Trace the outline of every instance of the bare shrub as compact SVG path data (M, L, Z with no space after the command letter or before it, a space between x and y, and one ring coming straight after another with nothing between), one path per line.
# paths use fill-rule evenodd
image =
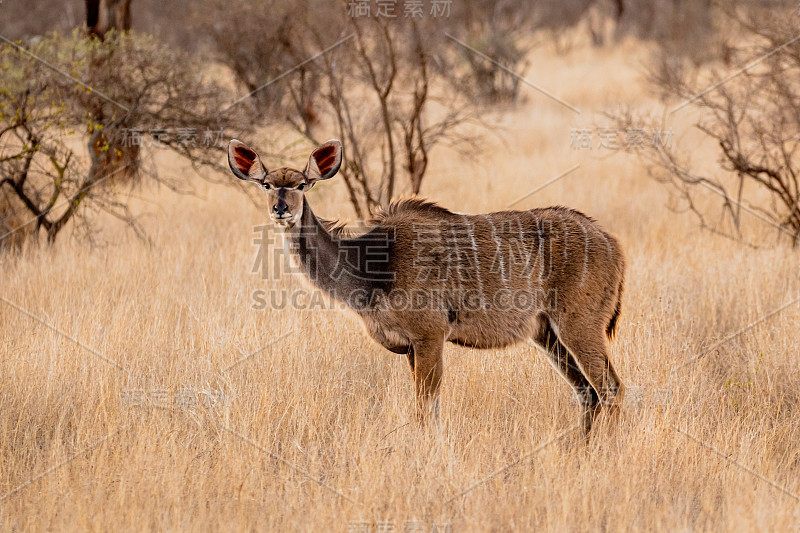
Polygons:
M441 142L458 144L469 139L458 134L458 126L475 117L474 109L450 74L449 57L440 52L452 48L439 31L436 37L426 24L435 24L435 19L416 20L412 17L349 17L346 3L311 9L311 3L295 3L291 9L242 2L232 9L228 2L213 14L214 33L223 58L230 65L239 80L251 95L252 114L268 121L281 120L311 144L318 145L334 133L342 141L347 158L345 166L340 171L356 215L362 218L400 192L419 193L428 167L430 150ZM277 28L274 32L263 34L263 27ZM331 28L342 28L337 34Z
M445 21L446 31L458 37L473 49L459 48L459 59L466 68L458 77L465 90L485 104L514 103L519 99L520 80L530 65L527 59L533 43L525 40L537 25L538 16L542 15L542 5L514 0L505 0L500 2L480 1L461 4L454 8L454 15Z
M738 67L732 75L726 71L712 70L708 78L701 78L686 58L662 54L649 76L653 89L668 99L671 115L692 108L701 115L695 127L718 146L720 175L697 172L689 161L689 152L668 144L653 144L640 153L655 171L656 177L677 192L684 205L698 217L703 227L736 239L742 239L742 226L745 213L774 225L796 246L800 240L800 153L800 43L797 39L797 29L789 15L795 6L786 3L783 11L756 9L743 10L732 7L729 13L739 36L739 44L731 48L731 61ZM715 223L709 222L709 214L698 206L697 197L710 191L719 197L721 220ZM622 127L658 121L638 118L630 113L618 113L614 117Z
M655 42L669 54L685 57L697 65L720 58L726 54L726 47L724 39L720 39L720 33L723 29L717 24L723 16L713 0L653 0L646 2L637 2L629 0L617 0L615 35L617 39L628 35Z
M0 68L3 72L4 86L0 94L0 191L16 199L35 223L35 230L44 230L48 242L53 242L70 220L89 237L93 229L86 214L92 210L105 212L125 221L140 235L142 230L127 206L122 189L132 186L131 179L145 175L176 190L185 192L191 190L185 180L158 175L154 167L143 164L143 140L157 136L158 147L171 149L185 156L195 164L219 166L223 152L222 146L203 143L197 137L207 130L219 130L236 116L229 112L224 123L218 116L222 103L229 101L221 88L201 75L199 67L187 56L164 47L151 37L134 34L114 35L104 41L85 38L78 30L68 37L52 36L40 42L29 53L8 46L0 49ZM85 145L87 157L77 147ZM7 230L0 240L11 235Z

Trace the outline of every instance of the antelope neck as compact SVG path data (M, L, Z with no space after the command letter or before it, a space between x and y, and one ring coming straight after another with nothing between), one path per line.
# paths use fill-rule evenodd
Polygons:
M378 227L364 235L353 238L346 238L329 231L326 226L313 212L305 197L303 203L303 213L299 223L286 232L289 239L291 251L309 280L318 287L324 290L333 298L346 304L356 310L362 310L372 298L376 291L388 292L394 278L391 267L391 247L394 240L392 233L382 228Z

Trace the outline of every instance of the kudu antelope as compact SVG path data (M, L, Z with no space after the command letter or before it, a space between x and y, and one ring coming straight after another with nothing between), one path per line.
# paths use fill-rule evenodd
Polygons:
M304 194L319 181L333 178L342 163L342 145L334 139L315 149L303 171L283 167L269 172L254 151L237 140L230 141L228 155L231 170L239 178L257 183L268 191L271 219L282 226L294 257L311 282L359 314L369 335L386 349L407 356L413 375L419 416L438 415L438 395L443 373L443 352L445 341L474 348L498 348L530 339L543 349L550 361L575 390L583 408L583 421L586 434L604 405L616 411L622 399L624 388L609 359L607 338L612 338L619 318L625 265L620 244L588 217L576 211L560 207L470 215L452 212L431 202L413 199L393 203L377 214L367 232L356 236L314 215Z

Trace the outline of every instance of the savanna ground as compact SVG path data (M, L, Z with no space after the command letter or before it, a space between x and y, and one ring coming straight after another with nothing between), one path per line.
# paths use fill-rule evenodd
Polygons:
M634 157L600 147L578 148L572 130L602 122L598 112L621 103L655 109L642 87L639 66L648 57L637 43L606 50L580 45L564 56L543 45L535 51L527 77L580 110L579 115L525 86L525 104L495 113L504 130L483 136L483 150L470 159L437 147L423 194L462 213L499 210L578 164L577 169L513 206L519 208L564 204L592 215L625 245L628 267L622 319L611 357L629 392L617 428L601 425L586 446L574 430L579 412L570 389L531 344L487 352L447 346L440 429L423 430L412 421L413 389L405 358L389 353L367 338L354 314L340 309L258 308L253 293L306 288L297 275L273 279L252 271L259 252L255 227L266 223L266 214L237 189L200 182L196 198L145 187L134 202L152 242L148 244L111 219L105 225L101 247L70 239L0 257L0 523L4 530L125 530L394 531L629 530L796 531L800 525L800 397L798 251L775 243L775 229L752 220L747 231L765 246L758 250L699 229L693 216L669 211L666 190L650 179ZM308 198L318 215L351 217L343 186L335 179L315 188ZM698 165L715 165L715 151L689 130L691 110L671 121L672 141L689 144ZM164 151L159 171L194 178L187 165ZM309 153L297 149L292 164L302 166Z

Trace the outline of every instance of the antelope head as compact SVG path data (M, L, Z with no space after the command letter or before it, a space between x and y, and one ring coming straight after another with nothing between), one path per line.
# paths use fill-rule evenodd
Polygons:
M337 140L331 140L321 145L312 153L304 170L300 171L286 167L271 171L267 170L257 153L240 141L234 139L229 142L228 153L228 161L231 169L235 176L243 180L257 183L267 191L269 199L269 217L282 227L288 229L294 226L302 218L305 192L311 189L318 181L332 178L339 170L342 160L342 144Z

